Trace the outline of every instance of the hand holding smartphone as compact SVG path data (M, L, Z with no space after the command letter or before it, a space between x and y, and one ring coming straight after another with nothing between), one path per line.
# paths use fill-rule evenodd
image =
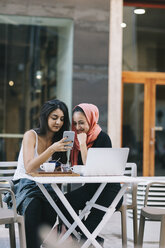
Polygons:
M64 131L63 136L63 138L66 137L68 138L64 141L66 142L69 141L72 141L72 143L66 146L73 147L74 140L75 134L75 132L73 131Z

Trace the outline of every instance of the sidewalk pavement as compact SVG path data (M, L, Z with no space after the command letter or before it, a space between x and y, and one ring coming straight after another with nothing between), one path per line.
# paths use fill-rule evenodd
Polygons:
M102 232L102 237L105 237L104 248L122 248L121 233L121 224L120 213L118 212L116 212L112 217ZM10 248L9 239L9 230L3 227L5 226L1 225L0 226L0 248ZM144 243L143 248L158 248L160 244L151 242L149 243ZM16 227L16 232L17 244L17 248L19 248L18 231L17 224ZM128 243L127 248L133 248L134 246L132 241L128 240Z

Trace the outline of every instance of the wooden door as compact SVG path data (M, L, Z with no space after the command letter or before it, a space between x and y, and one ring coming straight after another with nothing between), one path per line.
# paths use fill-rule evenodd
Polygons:
M163 143L165 139L161 138L165 136L165 73L136 72L125 71L122 76L123 92L123 96L122 139L123 146L130 146L130 153L129 160L137 163L138 169L138 174L146 176L165 175L165 143ZM157 123L158 121L162 123Z

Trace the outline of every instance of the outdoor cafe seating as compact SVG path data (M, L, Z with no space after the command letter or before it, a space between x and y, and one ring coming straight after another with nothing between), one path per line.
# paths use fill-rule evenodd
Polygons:
M165 239L163 234L165 230L165 210L160 209L161 206L165 207L165 183L156 182L156 184L152 182L147 185L146 190L146 197L144 206L141 210L140 223L138 241L138 247L142 247L144 233L144 229L145 221L149 219L154 220L161 221L160 248L165 247ZM124 201L122 206L119 210L121 213L121 219L122 241L122 247L127 247L127 227L126 214L126 210L129 209L133 210L133 224L134 244L136 247L137 239L137 200L136 196L137 190L136 184L132 183L128 189L126 193L132 194L132 200L131 204ZM10 241L11 247L16 247L15 240L15 236L14 223L18 222L19 226L19 230L20 246L25 248L25 237L24 222L21 215L20 217L16 212L16 209L11 210L5 209L5 212L2 212L3 206L2 201L0 201L1 205L0 224L10 224L9 227ZM0 166L3 170L0 170L1 175L0 186L0 200L1 198L1 194L5 192L5 190L11 192L13 198L13 202L15 202L15 198L10 188L11 186L9 182L16 168L16 162L0 162ZM136 177L137 175L137 168L135 163L127 163L124 175ZM3 181L7 177L9 181ZM149 200L149 205L146 204ZM13 167L8 168L9 165ZM154 198L153 204L151 203Z
M143 244L145 222L149 220L150 221L159 221L161 222L160 233L159 247L161 248L165 247L165 183L163 182L149 182L146 188L146 193L145 197L144 206L141 210L140 221L139 228L138 247L141 248ZM157 229L156 232L158 231Z
M26 248L26 239L25 234L24 217L22 216L17 214L16 207L16 203L15 196L12 190L8 188L0 188L0 195L5 193L8 192L11 194L12 201L13 205L12 209L8 209L2 204L0 208L0 225L9 225L9 229L10 245L11 248L16 248L15 229L15 223L17 223L18 224L19 234L20 248ZM4 180L0 180L1 183L5 181Z

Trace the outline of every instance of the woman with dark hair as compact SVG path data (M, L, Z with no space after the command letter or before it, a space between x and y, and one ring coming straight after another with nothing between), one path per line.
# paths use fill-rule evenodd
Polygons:
M98 125L99 113L98 109L95 105L83 103L78 105L73 109L72 120L72 130L75 131L75 137L74 144L73 148L71 152L71 165L86 165L87 154L88 148L93 147L112 147L110 137L106 133L102 131L101 127ZM88 183L75 190L70 192L65 195L75 211L78 212L85 207L87 201L91 199L93 195L96 191L100 184L98 183ZM113 201L120 189L120 183L108 183L99 197L96 203L101 205L105 207L109 207L112 201ZM104 216L104 212L93 207L88 217L84 221L84 223L90 232L92 233L100 222ZM68 220L69 220L72 224L73 220L60 201L57 201L58 205ZM103 238L97 236L97 240L101 243L103 242ZM122 205L122 201L121 199L116 208L117 209ZM82 232L82 239L85 240L86 238Z
M40 236L38 232L41 225L46 224L52 227L54 225L56 218L55 212L46 199L34 181L27 179L26 174L37 171L40 167L40 165L51 160L57 160L63 163L67 163L67 157L66 153L69 148L67 145L71 143L64 140L67 138L62 138L63 134L63 131L68 130L69 126L69 118L67 106L62 101L56 100L50 100L43 105L41 109L39 123L39 128L28 130L24 135L22 144L18 159L18 166L13 179L15 193L16 197L17 209L20 214L24 215L25 221L26 238L27 242L27 248L39 248L41 244ZM49 185L47 185L49 193L51 194L54 200L56 200L56 196L54 192Z

